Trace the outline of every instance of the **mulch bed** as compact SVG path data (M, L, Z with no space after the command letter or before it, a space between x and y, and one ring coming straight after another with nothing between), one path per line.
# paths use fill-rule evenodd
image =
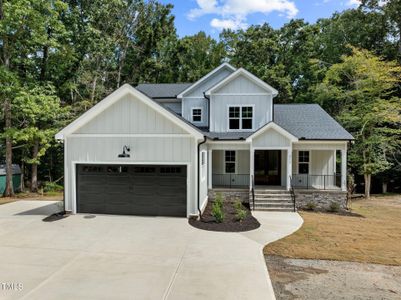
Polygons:
M332 214L336 215L354 217L364 218L366 217L362 215L348 210L340 210L336 212L329 211L325 210L316 210L300 209L300 211L302 211L318 213Z
M211 213L212 211L212 202L210 201L207 205L205 209L201 219L190 219L189 224L196 228L210 231L229 232L241 232L253 230L261 226L257 219L253 217L249 208L249 204L243 204L243 208L247 211L247 215L243 221L241 222L236 219L236 213L232 203L223 203L224 219L222 223L217 223Z

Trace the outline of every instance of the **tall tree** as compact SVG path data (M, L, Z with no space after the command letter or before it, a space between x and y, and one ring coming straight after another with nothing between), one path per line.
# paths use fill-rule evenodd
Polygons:
M350 151L349 160L354 169L365 177L365 197L370 198L371 176L386 171L391 167L391 155L401 150L401 99L395 95L395 87L400 84L401 67L394 62L385 61L366 50L351 48L352 54L348 56L343 56L341 62L330 67L323 82L318 89L321 99L326 97L324 104L337 101L338 118L341 122L354 136L356 140Z
M401 0L388 0L384 1L378 0L361 0L361 7L367 9L374 10L372 11L382 13L388 23L391 27L392 31L390 31L395 40L398 45L398 57L401 61Z

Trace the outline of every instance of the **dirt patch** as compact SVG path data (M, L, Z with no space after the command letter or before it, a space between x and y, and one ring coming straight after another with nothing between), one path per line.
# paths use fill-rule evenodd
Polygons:
M373 264L338 261L318 260L292 259L285 258L278 256L265 256L270 276L276 296L277 300L292 299L369 299L401 299L401 267L397 266L388 266Z
M222 223L217 223L212 215L212 202L209 202L206 207L201 219L198 220L194 219L189 219L189 224L197 228L210 231L233 232L240 232L253 230L260 227L260 223L252 215L248 205L243 205L247 212L245 219L241 222L237 220L235 210L232 203L223 203L223 210L225 217Z

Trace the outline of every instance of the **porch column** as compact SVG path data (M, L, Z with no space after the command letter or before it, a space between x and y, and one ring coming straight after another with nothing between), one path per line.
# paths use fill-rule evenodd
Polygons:
M212 189L212 160L213 162L212 157L212 150L208 150L208 158L207 162L208 170L208 188L211 189Z
M254 150L251 146L250 148L250 182L249 180L250 184L250 189L252 186L252 181L254 177Z
M347 152L346 145L345 149L342 149L341 152L341 190L343 191L347 191Z
M292 149L290 148L288 149L287 150L287 174L286 178L287 178L286 182L286 186L287 190L290 190L291 185L290 183L290 179L292 175Z

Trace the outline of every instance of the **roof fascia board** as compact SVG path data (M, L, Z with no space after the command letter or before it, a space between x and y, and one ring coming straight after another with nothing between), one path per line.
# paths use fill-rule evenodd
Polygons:
M238 76L243 75L257 85L266 90L270 92L275 96L278 94L278 91L268 84L243 68L239 68L233 73L212 87L207 91L204 94L209 95L225 85L229 82L237 78Z
M58 140L62 140L66 136L71 134L77 130L118 101L124 96L129 94L133 96L137 99L148 105L152 108L171 121L180 127L193 135L197 138L203 138L203 134L191 126L187 124L172 113L151 99L128 84L125 84L118 89L98 103L60 131L54 136Z
M207 74L190 86L179 94L178 93L177 98L183 98L186 93L187 93L204 81L216 73L220 70L224 68L227 68L235 72L236 70L235 68L228 63L223 63L218 67L213 70Z
M287 138L292 142L297 142L299 141L297 137L296 137L286 130L277 124L273 122L270 122L268 123L255 132L245 140L247 141L251 141L258 136L267 130L271 128L275 130Z

